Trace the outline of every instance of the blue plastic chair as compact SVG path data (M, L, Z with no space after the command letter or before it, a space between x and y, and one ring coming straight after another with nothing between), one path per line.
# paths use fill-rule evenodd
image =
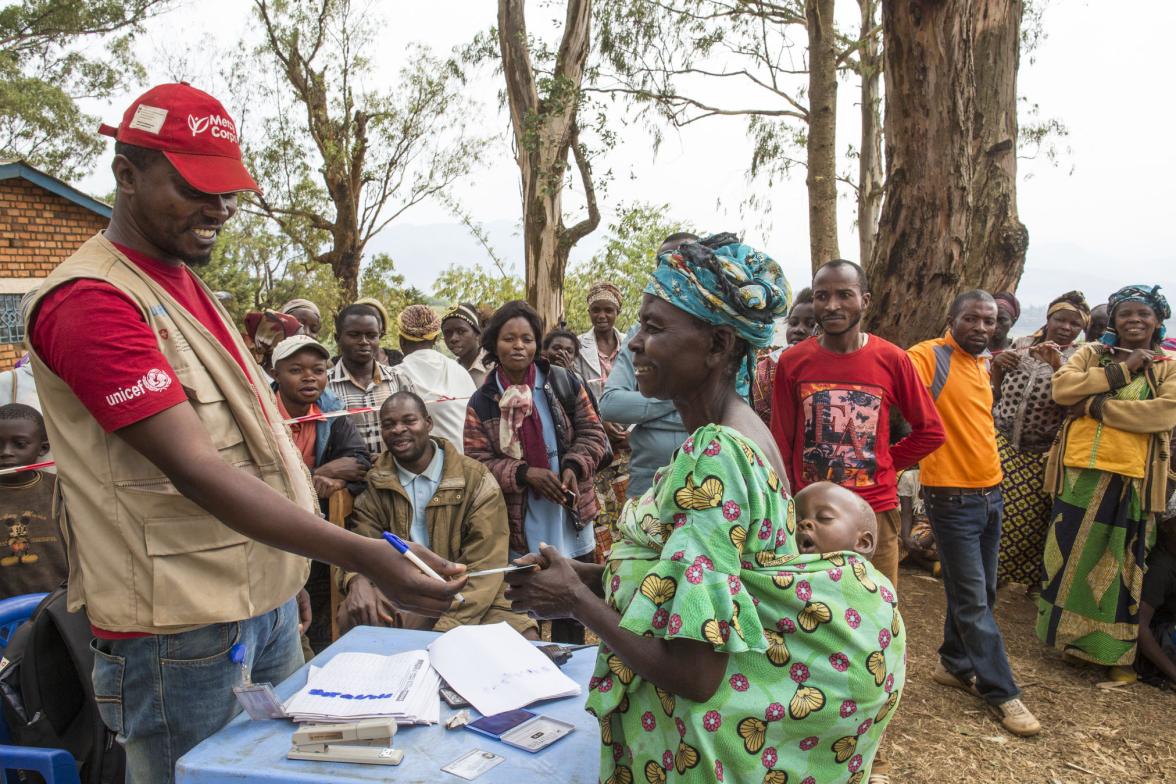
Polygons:
M0 780L7 784L19 781L16 777L10 775L10 771L34 771L40 774L47 784L81 784L75 761L70 753L62 749L10 746L0 745Z
M6 784L17 779L9 775L10 771L34 771L40 774L47 784L80 784L75 760L69 752L61 749L0 745L0 782ZM0 650L6 648L17 628L30 618L47 593L21 595L0 601ZM10 741L10 734L2 713L0 713L0 741Z
M41 602L49 594L45 593L34 593L16 596L0 601L0 650L6 648L17 628L29 619Z

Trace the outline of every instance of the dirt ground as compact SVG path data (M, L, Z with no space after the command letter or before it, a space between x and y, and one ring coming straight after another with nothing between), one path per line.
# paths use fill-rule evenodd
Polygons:
M1076 668L1064 662L1055 651L1043 648L1033 632L1035 609L1021 586L1010 585L1000 591L997 615L1015 675L1024 691L1023 700L1043 724L1043 732L1034 739L1019 739L1004 731L979 700L931 681L941 636L945 601L942 584L924 572L903 569L900 583L901 606L908 632L908 682L898 713L889 728L885 742L895 784L942 784L947 781L986 784L1112 784L1143 782L1176 782L1176 693L1139 684L1113 689L1099 688L1102 670Z
M908 685L883 743L891 763L892 784L1176 784L1176 692L1139 684L1115 688L1101 688L1105 670L1076 668L1064 662L1058 653L1041 645L1034 633L1035 607L1019 585L1009 585L999 591L997 615L1014 672L1023 691L1022 699L1042 723L1043 731L1036 738L1022 739L1005 732L980 700L931 680L941 639L946 600L941 582L925 572L903 567L900 579L900 603L908 634ZM550 638L544 623L544 639Z

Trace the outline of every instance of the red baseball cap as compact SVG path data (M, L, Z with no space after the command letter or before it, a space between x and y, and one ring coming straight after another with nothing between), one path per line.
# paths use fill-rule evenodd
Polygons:
M185 83L156 85L136 99L125 112L117 129L102 123L99 132L127 144L161 151L189 185L202 192L215 194L245 191L262 192L243 164L236 126L218 99Z

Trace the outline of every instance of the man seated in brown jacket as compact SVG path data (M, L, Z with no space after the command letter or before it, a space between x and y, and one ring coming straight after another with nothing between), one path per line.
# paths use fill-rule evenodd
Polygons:
M443 557L466 565L470 572L508 565L508 528L506 507L501 490L486 466L466 456L446 439L432 436L433 422L421 397L403 390L388 397L379 411L380 435L387 449L375 462L367 477L368 489L358 497L347 527L359 534L379 539L385 531L429 547ZM341 576L347 599L340 605L339 622L341 631L359 624L444 631L460 625L479 625L505 621L530 639L538 639L537 624L525 615L513 612L504 596L505 586L501 573L472 578L462 592L465 598L436 619L397 610L367 577L347 572Z

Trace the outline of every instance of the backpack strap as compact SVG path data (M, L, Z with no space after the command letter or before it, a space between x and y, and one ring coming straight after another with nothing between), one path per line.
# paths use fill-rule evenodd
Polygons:
M573 427L576 421L576 410L581 389L586 390L592 407L599 418L599 408L591 389L580 381L579 377L563 368L552 365L549 369L548 379L552 389L559 401ZM614 458L614 454L610 441L605 437L605 451L597 466L597 471L605 468L611 464Z
M570 422L575 423L576 408L580 390L580 384L573 374L561 367L551 365L548 370L549 378L553 390Z

